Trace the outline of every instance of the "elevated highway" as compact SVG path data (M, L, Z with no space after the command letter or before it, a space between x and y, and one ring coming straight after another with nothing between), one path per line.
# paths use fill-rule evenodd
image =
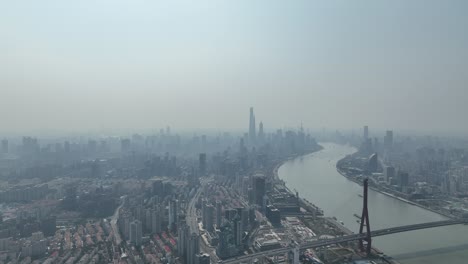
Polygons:
M371 237L375 237L410 231L432 228L460 224L468 224L468 219L460 219L458 220L447 220L402 226L401 226L371 231ZM310 248L315 248L359 240L367 237L367 233L360 234L353 234L330 239L319 240L298 245L300 250L304 250ZM221 262L225 264L248 263L252 260L257 258L274 256L277 255L283 255L293 250L296 246L290 246L288 247L255 253L225 260Z

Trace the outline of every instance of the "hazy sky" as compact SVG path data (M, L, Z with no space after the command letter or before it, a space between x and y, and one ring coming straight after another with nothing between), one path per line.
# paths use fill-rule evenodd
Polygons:
M55 130L80 131L111 129L158 129L168 124L175 129L209 128L218 129L248 128L249 105L255 107L257 121L264 120L266 130L283 125L295 126L302 121L306 127L352 128L367 124L372 128L406 129L468 132L468 1L395 0L387 1L265 1L239 0L223 1L89 0L71 1L59 0L24 1L0 0L0 133Z

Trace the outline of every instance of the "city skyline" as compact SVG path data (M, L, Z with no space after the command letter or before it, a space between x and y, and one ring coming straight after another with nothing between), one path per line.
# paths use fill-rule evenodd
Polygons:
M136 134L154 134L169 133L173 130L177 135L218 135L222 133L233 133L242 137L247 132L248 139L255 142L258 138L270 133L275 133L277 129L288 130L304 130L315 134L335 132L349 133L355 135L362 133L367 134L370 138L375 137L385 136L389 129L393 131L393 128L386 127L382 128L378 127L372 127L372 133L369 129L370 126L366 125L364 127L354 126L350 128L334 127L317 127L313 126L305 127L302 121L290 126L284 125L276 127L270 127L270 130L263 131L263 121L256 122L254 111L254 107L250 106L250 111L248 127L224 128L202 128L202 127L183 129L171 127L170 125L162 125L161 127L143 128L118 128L81 130L61 129L36 129L16 131L5 130L0 132L3 138L19 138L31 135L47 138L62 137L66 138L73 137L95 137L101 135L111 136L115 137L130 136ZM427 136L444 137L467 138L466 134L462 132L425 130L398 129L398 133L402 136Z
M262 0L209 1L91 0L69 1L43 0L39 1L0 1L0 264L110 263L117 264L357 264L466 264L468 257L468 122L464 121L468 108L468 0L319 1L301 0L292 1Z
M401 1L365 3L297 1L293 3L236 1L231 3L218 3L212 9L210 4L198 2L172 3L108 1L87 1L70 4L47 0L29 4L27 9L19 2L3 2L0 14L0 32L3 36L0 45L0 89L3 101L0 105L1 133L29 131L107 131L127 129L147 130L168 125L183 130L205 128L220 130L244 129L245 125L244 109L254 105L258 114L269 127L294 126L301 121L309 128L351 129L357 124L366 124L375 128L384 129L468 133L468 124L462 121L467 110L467 38L465 32L468 20L463 11L467 9L467 1Z

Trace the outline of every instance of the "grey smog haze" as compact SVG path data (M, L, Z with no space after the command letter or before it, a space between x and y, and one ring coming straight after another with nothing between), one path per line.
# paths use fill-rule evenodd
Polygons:
M1 132L10 133L25 131L85 131L123 129L151 129L169 125L182 129L207 128L220 130L245 128L246 109L252 105L268 126L296 126L301 121L308 127L350 128L363 123L379 129L388 128L462 133L468 131L468 124L465 119L468 110L467 1L174 1L140 1L105 0L59 1L44 0L40 1L0 1L0 106Z

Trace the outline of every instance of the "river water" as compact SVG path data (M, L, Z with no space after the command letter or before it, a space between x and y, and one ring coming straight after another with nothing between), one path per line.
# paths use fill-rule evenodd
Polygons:
M356 151L354 147L329 143L320 143L325 148L318 152L303 156L287 162L280 167L278 173L280 178L286 181L286 185L292 190L297 190L300 196L310 201L323 209L326 216L335 216L348 228L357 233L359 225L354 214L361 215L362 205L362 187L339 174L336 169L336 162L345 156ZM468 225L458 225L413 231L374 238L373 245L388 255L393 257L403 264L430 264L434 263L468 264ZM374 191L369 190L369 214L371 230L397 226L429 222L447 219L443 216Z

